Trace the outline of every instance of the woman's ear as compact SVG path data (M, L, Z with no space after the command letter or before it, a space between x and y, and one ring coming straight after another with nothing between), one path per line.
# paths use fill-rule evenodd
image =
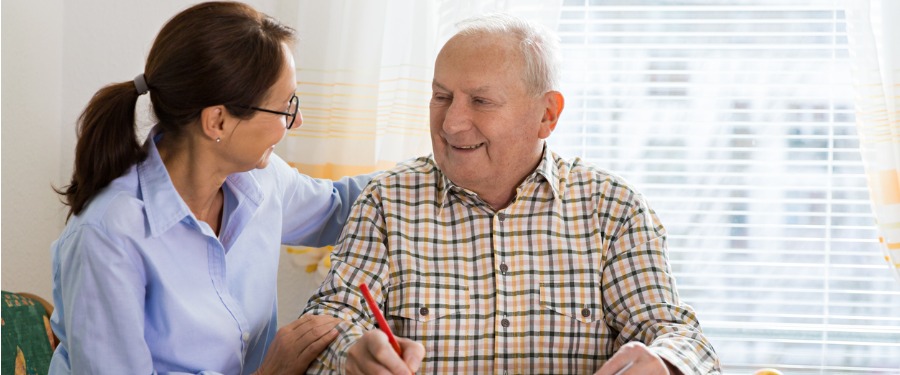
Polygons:
M225 122L227 118L227 109L222 105L205 107L201 112L200 119L203 132L210 140L220 142L225 133Z
M543 95L542 102L544 106L544 111L538 136L542 139L545 139L550 136L557 124L560 115L564 107L564 97L559 91L549 91Z

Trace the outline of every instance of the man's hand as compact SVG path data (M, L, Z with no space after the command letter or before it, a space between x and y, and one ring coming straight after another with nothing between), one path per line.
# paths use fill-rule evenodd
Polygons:
M403 358L398 355L390 344L386 335L378 329L366 332L348 351L345 369L347 374L384 374L403 375L412 374L418 371L425 354L424 346L417 342L403 338L395 337L402 348Z
M333 328L342 320L334 317L321 315L305 315L278 330L260 367L255 373L256 375L271 374L300 374L305 373L308 367L312 362L337 336L337 331Z
M668 375L682 374L675 367L670 365L641 342L631 342L622 346L611 359L593 375L623 375L627 374ZM630 365L627 370L619 374L619 371Z

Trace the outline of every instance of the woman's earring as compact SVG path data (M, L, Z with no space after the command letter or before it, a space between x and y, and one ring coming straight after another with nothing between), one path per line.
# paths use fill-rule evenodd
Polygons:
M220 143L221 142L221 138L217 137L216 140L217 143Z

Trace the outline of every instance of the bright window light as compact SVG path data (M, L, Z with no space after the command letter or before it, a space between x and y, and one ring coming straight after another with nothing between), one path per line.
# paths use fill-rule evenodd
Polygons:
M900 287L884 261L868 197L868 190L858 147L845 20L839 1L829 0L678 0L565 0L559 25L564 63L562 91L567 98L562 120L548 143L564 156L578 156L627 178L646 195L669 231L670 260L682 299L696 309L702 325L720 355L726 374L749 373L761 367L775 367L788 374L846 374L899 373L900 361Z

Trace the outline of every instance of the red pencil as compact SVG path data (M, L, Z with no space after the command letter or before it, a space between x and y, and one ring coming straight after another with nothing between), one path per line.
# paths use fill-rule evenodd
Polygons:
M396 340L391 330L369 291L368 286L364 283L362 283L358 286L375 318L379 327L387 336L390 343L398 354L402 357L402 350L399 344Z

